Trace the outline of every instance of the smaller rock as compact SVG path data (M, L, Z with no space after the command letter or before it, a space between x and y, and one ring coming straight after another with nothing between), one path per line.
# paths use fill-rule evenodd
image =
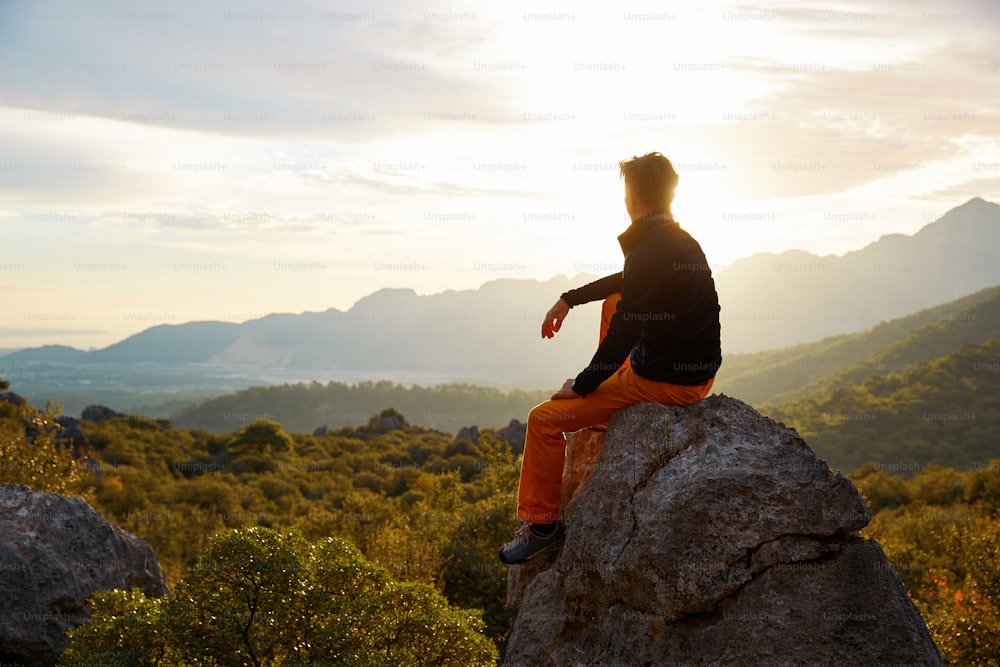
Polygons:
M509 444L516 455L523 451L524 444L526 435L527 425L515 419L511 419L507 427L500 430L498 434L500 438Z
M456 440L461 440L465 439L474 442L478 442L479 438L479 431L477 426L472 426L470 427L462 427L456 436Z
M87 421L97 423L118 417L119 413L111 408L101 405L94 404L86 407L81 414L81 419Z
M373 428L375 434L382 434L397 430L404 430L408 428L409 424L405 417L395 409L387 408L369 422L369 428Z
M10 391L2 391L0 394L0 402L7 402L12 404L17 407L22 407L27 405L27 400L22 396Z
M89 451L89 442L87 436L81 426L80 421L73 417L66 415L61 415L55 418L55 422L63 429L56 434L56 442L59 447L66 446L71 447L75 459L81 460L87 458Z

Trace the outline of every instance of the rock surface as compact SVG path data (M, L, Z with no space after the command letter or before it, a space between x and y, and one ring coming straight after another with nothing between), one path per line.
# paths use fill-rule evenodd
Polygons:
M86 601L94 592L119 588L125 589L138 588L148 595L159 596L168 592L155 555L146 543L105 520L82 499L36 492L23 485L0 485L0 664L52 665L68 644L66 630L84 624L90 613Z
M460 428L455 438L456 441L463 440L468 440L474 442L478 442L480 436L479 431L477 426L473 425L474 426Z
M118 417L119 413L109 407L97 404L93 404L86 407L81 414L81 419L87 421L98 423Z
M501 439L510 444L516 455L522 452L526 435L526 424L516 419L511 419L508 425L499 431L498 435Z
M506 653L506 665L780 665L943 664L925 626L879 546L857 534L871 519L867 507L850 480L831 471L793 430L764 417L739 400L714 395L683 409L641 403L621 410L611 419L597 467L562 511L568 538L553 564L511 573L507 604L518 611Z
M80 423L76 418L66 415L59 415L54 420L61 428L56 437L56 441L59 447L68 447L72 450L74 458L79 460L87 458L89 451L89 440Z

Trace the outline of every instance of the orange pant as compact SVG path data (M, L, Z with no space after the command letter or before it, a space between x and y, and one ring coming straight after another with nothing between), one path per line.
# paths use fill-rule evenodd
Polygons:
M602 342L605 337L612 318L616 312L618 304L621 298L621 293L616 293L603 300L600 329L598 345ZM629 358L625 358L624 365L629 365L630 361Z
M648 380L636 374L629 364L624 364L593 392L584 397L572 399L548 400L534 407L528 415L527 432L518 492L517 517L526 522L547 523L558 520L566 441L563 433L576 431L586 427L605 423L620 408L637 403L651 402L669 406L685 406L709 395L714 379L700 386L685 386Z

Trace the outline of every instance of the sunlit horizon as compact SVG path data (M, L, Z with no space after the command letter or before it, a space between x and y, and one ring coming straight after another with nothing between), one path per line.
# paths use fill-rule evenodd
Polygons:
M244 321L276 312L343 310L381 288L410 288L421 294L473 289L498 278L548 280L622 262L616 237L626 226L617 161L656 149L672 159L681 176L673 213L700 242L717 273L750 254L798 249L820 255L843 255L893 233L912 234L973 197L1000 200L998 102L988 94L1000 81L1000 7L985 0L911 3L816 2L760 8L721 2L669 10L642 2L625 8L472 4L430 7L401 0L354 5L301 2L280 5L235 3L89 8L57 0L0 7L0 276L0 350L60 343L83 349L110 345L151 326L205 320Z

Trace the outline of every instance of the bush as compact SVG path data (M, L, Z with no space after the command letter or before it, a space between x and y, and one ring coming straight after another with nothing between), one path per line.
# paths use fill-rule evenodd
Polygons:
M281 532L255 527L216 534L207 550L178 583L172 596L161 600L148 599L139 592L114 591L95 595L92 622L74 631L72 647L63 654L60 665L94 665L113 658L115 664L143 666L214 665L274 665L295 664L373 666L388 664L460 666L496 664L497 649L482 633L481 612L451 607L442 595L426 584L394 582L386 570L367 562L357 548L341 538L328 538L309 544L298 531Z
M16 404L4 401L4 415L0 422L0 484L24 484L36 491L71 495L76 494L87 495L87 485L93 478L83 462L76 460L71 446L59 442L59 436L63 429L55 420L59 408L49 405L43 412L25 404ZM0 380L0 390L7 384Z

